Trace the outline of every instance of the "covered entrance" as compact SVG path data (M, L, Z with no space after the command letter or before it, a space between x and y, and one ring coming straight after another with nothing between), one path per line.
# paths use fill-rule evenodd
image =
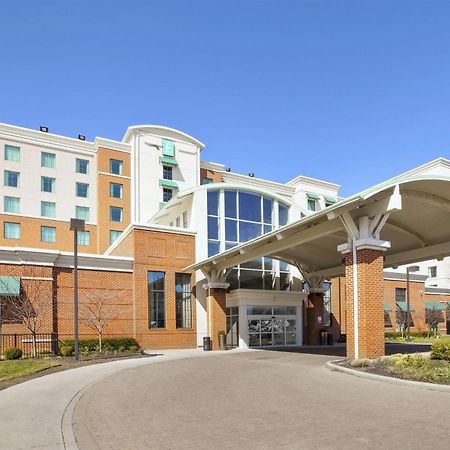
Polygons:
M450 161L440 158L357 194L253 240L186 268L186 270L201 270L212 284L225 281L229 269L237 265L264 256L284 261L298 268L309 286L309 293L307 321L309 342L317 338L323 323L323 282L345 274L346 282L346 303L347 357L352 358L375 358L384 355L384 304L383 269L436 258L440 259L450 254ZM239 314L240 328L248 328L248 345L252 333L252 343L272 345L278 339L287 339L286 322L283 333L273 331L280 328L269 314L262 317L245 312L245 324L240 307ZM300 330L297 307L296 333L298 346Z

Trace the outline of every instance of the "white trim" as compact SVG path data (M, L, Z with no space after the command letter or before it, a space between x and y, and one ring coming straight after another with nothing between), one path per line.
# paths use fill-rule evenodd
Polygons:
M322 180L304 176L300 175L289 181L285 185L295 187L299 184L302 183L310 185L315 187L319 186L327 189L338 190L340 189L341 185L334 183Z
M66 219L54 218L43 216L25 215L25 214L16 213L0 212L0 216L10 216L27 218L34 219L53 221L69 223L70 222L70 218ZM85 222L87 226L88 225L97 226L97 223L93 222ZM86 207L86 206L82 205L75 205L78 206ZM75 217L75 213L74 216L72 217ZM91 207L87 206L89 208Z
M201 160L200 163L200 168L203 169L212 171L217 172L224 172L225 170L225 165L221 164L222 163L217 163L204 160Z
M122 139L122 142L127 142L131 135L136 132L147 133L159 138L164 139L169 139L175 142L186 142L194 144L198 146L200 150L204 148L205 144L188 134L176 129L161 125L154 125L149 124L145 125L136 125L128 127L128 128ZM180 138L169 137L160 133L165 131L169 133L173 133L180 136Z
M122 175L114 174L106 172L100 172L99 170L98 175L102 175L116 177L130 180L131 178L130 176L126 176Z
M23 280L29 280L46 281L52 281L55 279L52 277L30 277L20 276L20 279Z
M260 186L269 190L274 190L279 192L278 195L282 193L291 197L295 194L295 188L281 183L270 181L263 179L255 177L251 177L247 175L238 174L230 172L223 172L222 174L223 182L231 184L232 183L239 183L248 184L254 186Z
M110 150L122 152L130 154L132 149L131 145L123 142L100 137L96 137L94 141L94 143L96 151L98 151L99 147L101 147L107 150Z

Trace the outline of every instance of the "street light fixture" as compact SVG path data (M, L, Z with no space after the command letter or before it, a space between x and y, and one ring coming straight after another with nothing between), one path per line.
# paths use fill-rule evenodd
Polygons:
M407 341L411 343L410 326L410 289L409 285L410 279L410 275L408 275L412 272L418 272L420 269L420 267L416 265L417 266L410 266L406 268L406 283L407 305Z
M75 359L78 360L79 358L79 346L78 323L78 232L85 230L85 221L80 219L72 218L70 220L70 230L74 232L74 271L73 269L74 285L74 349Z

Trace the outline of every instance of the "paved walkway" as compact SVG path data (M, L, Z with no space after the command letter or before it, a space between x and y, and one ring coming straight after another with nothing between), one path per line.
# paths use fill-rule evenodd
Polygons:
M334 356L268 351L259 350L239 353L227 352L227 357L215 354L208 358L187 359L133 368L113 375L86 391L75 408L74 419L74 430L80 449L181 449L185 450L238 449L421 449L425 448L448 449L448 414L450 410L450 394L368 380L328 370L323 365Z
M78 448L75 442L71 423L73 408L85 389L103 379L114 374L127 369L149 366L159 362L186 358L211 356L213 352L204 352L200 350L170 350L162 355L149 358L128 359L92 365L51 374L15 385L0 392L0 449L19 450L43 449L48 450L73 449Z

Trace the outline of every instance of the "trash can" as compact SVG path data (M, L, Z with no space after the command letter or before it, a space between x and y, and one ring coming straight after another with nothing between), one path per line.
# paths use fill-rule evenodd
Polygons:
M327 333L327 345L332 346L334 345L334 335L331 333Z
M322 346L326 346L327 344L327 337L328 333L326 331L322 331L320 332L320 336L321 340L320 338L321 344Z
M206 351L211 351L211 338L209 337L203 337L203 350Z

